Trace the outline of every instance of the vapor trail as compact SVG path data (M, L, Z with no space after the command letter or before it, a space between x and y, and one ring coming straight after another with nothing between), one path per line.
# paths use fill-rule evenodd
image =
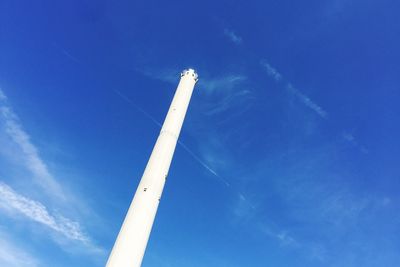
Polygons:
M163 125L159 122L151 115L139 106L133 101L131 99L124 95L119 91L115 89L114 88L114 92L120 96L122 98L129 103L136 109L143 114L154 123L161 128L162 126Z
M178 140L178 144L198 163L209 172L220 180L228 187L230 186L230 183L220 176L210 167L198 156L187 146L182 142ZM156 119L142 108L129 98L114 88L114 92L117 94L123 99L130 104L136 109L143 114L150 120L160 128L162 127L162 124Z
M178 144L191 155L194 160L195 160L202 166L216 177L219 178L228 188L230 185L230 183L226 181L223 177L220 176L212 169L205 163L190 149L182 142L178 140Z

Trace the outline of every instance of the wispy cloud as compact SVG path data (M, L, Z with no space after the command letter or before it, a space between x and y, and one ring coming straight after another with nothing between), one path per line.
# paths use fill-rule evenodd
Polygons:
M261 227L261 231L266 235L278 241L281 246L299 246L299 245L298 241L286 231L282 230L278 231L272 230L272 228L267 226L266 224L262 224Z
M252 201L242 193L237 190L236 197L236 202L232 209L233 215L232 222L235 224L239 224L242 228L244 224L245 225L254 231L260 233L260 236L264 236L274 242L277 242L280 246L290 248L300 248L304 246L287 230L282 229L277 225L272 222L272 220L261 219L259 212L260 211Z
M7 99L7 98L1 89L0 87L0 100L3 101Z
M0 114L6 133L9 137L20 149L20 155L23 159L22 164L32 173L36 183L40 185L47 193L54 195L61 199L65 199L64 193L60 185L50 173L47 166L40 156L37 148L31 141L31 137L24 130L17 115L13 111L7 102L7 98L0 88L0 94L2 96L0 103Z
M215 103L212 103L208 105L204 105L206 106L204 114L210 116L212 116L221 113L239 105L241 105L240 113L246 110L247 104L250 100L254 100L254 98L251 91L244 89L243 90L224 96L219 100Z
M16 245L9 242L2 236L0 236L0 266L11 267L35 267L40 266L39 262L36 258L22 250L17 246Z
M328 114L322 107L312 100L306 95L304 94L298 89L293 86L291 82L286 82L284 79L283 75L275 68L266 61L263 59L260 63L264 68L269 76L277 82L285 81L286 85L286 90L293 95L305 106L312 110L318 115L322 118L325 119L327 118Z
M222 113L232 108L240 106L239 112L243 113L252 105L251 100L254 99L252 92L247 89L243 89L244 84L247 80L247 76L239 74L227 74L213 77L206 74L200 77L198 84L197 82L196 88L202 96L207 98L206 104L201 105L202 110L201 114L211 117ZM192 149L185 145L181 140L177 142L191 157L211 174L222 184L227 188L231 187L230 181L218 173L218 166L222 163L214 156L214 153L209 153L210 144L203 145L200 152L201 156L195 153ZM140 70L141 73L151 78L164 81L176 85L179 80L178 71L169 69L154 71L144 71ZM157 126L161 127L161 123L146 111L125 95L118 91L116 91L117 94L136 109L143 114ZM238 115L238 111L222 118L226 121ZM239 193L236 189L230 189L234 193L244 197L244 195ZM214 138L202 138L202 140L210 140ZM205 146L209 147L206 150Z
M60 215L52 215L45 206L41 203L23 196L18 193L5 183L0 182L0 208L9 212L22 214L29 219L49 228L61 234L68 239L75 240L88 244L89 238L83 232L79 223L71 220Z
M38 150L32 142L28 133L24 130L19 118L12 109L7 98L0 88L0 94L5 97L0 98L0 123L2 131L1 136L9 147L5 153L6 159L16 163L21 166L29 173L29 180L24 180L24 184L30 185L23 188L28 192L19 193L0 180L0 209L5 215L10 215L12 219L24 219L24 223L28 225L33 224L38 224L47 228L54 241L63 249L69 250L71 243L70 241L76 241L73 246L81 245L85 246L85 251L99 255L103 253L103 249L94 244L82 230L79 222L63 216L61 211L54 212L50 212L47 207L50 207L69 211L69 214L75 214L81 212L85 204L81 199L63 189L61 185L50 172L44 160L39 154ZM9 179L15 180L17 184L23 181L20 176L16 177L10 176ZM29 198L25 195L34 195L40 198L40 202ZM91 218L97 216L89 210L85 208L84 213L90 213Z
M178 80L179 82L180 75L179 75L182 70L177 69L173 68L155 69L154 69L143 67L139 68L135 68L135 71L149 78L177 85Z
M198 83L196 85L196 89L202 94L209 96L228 95L236 88L240 85L247 80L247 76L240 74L225 74L213 77L207 74L203 75L200 74ZM177 69L169 68L159 69L139 68L134 69L143 75L147 77L169 83L175 86L178 84L180 78L179 74L181 72Z
M276 226L273 227L271 222L266 222L260 219L257 213L258 210L253 202L241 192L237 191L236 194L236 202L233 208L234 221L238 221L242 223L247 223L251 227L255 229L268 237L273 239L278 242L282 246L287 246L294 247L300 246L299 242L290 234L285 230L280 229Z
M248 79L246 75L233 73L225 74L214 76L206 74L201 75L195 89L202 97L207 97L207 101L205 101L201 104L202 114L209 116L213 116L221 114L236 107L241 106L236 111L231 113L220 122L226 122L244 113L252 106L254 98L253 93L249 88L247 88L246 82ZM172 68L168 68L156 70L149 70L149 68L136 69L136 70L147 77L169 83L175 87L179 81L179 71ZM139 107L140 112L144 112Z
M239 36L232 30L225 28L224 31L224 35L228 37L230 41L231 41L235 44L238 45L242 44L243 40L242 37Z
M289 207L290 216L299 222L310 223L309 219L313 218L313 223L322 223L326 226L322 230L345 227L349 227L353 223L357 223L364 211L373 207L373 203L377 201L371 196L360 196L355 194L343 184L339 185L337 180L333 177L327 180L315 174L324 171L319 165L324 165L326 159L310 157L299 160L296 166L284 171L288 174L280 174L285 178L275 182L279 185L275 187L280 197ZM298 166L306 166L310 166L306 169ZM312 174L308 169L313 169ZM381 203L381 197L378 202ZM328 153L326 149L323 150Z
M371 198L365 198L356 197L345 191L336 192L328 193L325 198L321 198L321 206L318 206L320 210L320 216L321 220L331 223L335 227L349 226L358 222L363 211L368 209L372 211L371 207L372 207L375 200Z
M359 149L362 153L367 154L369 153L368 149L363 145L362 145L358 142L353 134L347 131L343 131L342 134L343 139L355 147Z
M197 86L201 93L204 93L208 95L213 94L224 94L231 93L233 88L234 88L243 82L247 80L247 77L243 75L231 74L229 75L224 75L217 77L201 77Z
M224 75L216 77L204 77L200 79L198 84L197 89L201 95L207 98L206 101L202 101L200 106L204 115L217 118L219 123L230 121L244 113L250 109L254 103L255 98L252 91L248 87L246 83L247 77L243 75L234 75Z

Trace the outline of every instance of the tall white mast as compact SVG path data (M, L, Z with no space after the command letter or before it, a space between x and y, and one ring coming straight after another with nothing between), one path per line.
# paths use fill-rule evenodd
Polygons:
M180 81L168 112L160 133L135 194L107 262L106 267L140 267L145 251L164 186L177 142L185 116L194 87L198 79L197 73L192 69L187 69L182 72Z

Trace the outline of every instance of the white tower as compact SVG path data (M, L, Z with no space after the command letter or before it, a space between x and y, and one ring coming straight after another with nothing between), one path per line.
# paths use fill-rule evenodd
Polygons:
M106 267L140 267L152 227L162 193L177 142L194 87L198 79L197 73L192 69L187 69L182 72L180 81L158 138L128 211L119 233L107 262Z

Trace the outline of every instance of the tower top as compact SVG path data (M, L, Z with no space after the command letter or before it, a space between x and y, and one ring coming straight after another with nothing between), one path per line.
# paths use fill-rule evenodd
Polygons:
M196 83L198 80L198 76L197 72L193 69L191 68L187 68L189 69L184 69L181 73L181 77L186 76L193 77L193 78L195 81Z

